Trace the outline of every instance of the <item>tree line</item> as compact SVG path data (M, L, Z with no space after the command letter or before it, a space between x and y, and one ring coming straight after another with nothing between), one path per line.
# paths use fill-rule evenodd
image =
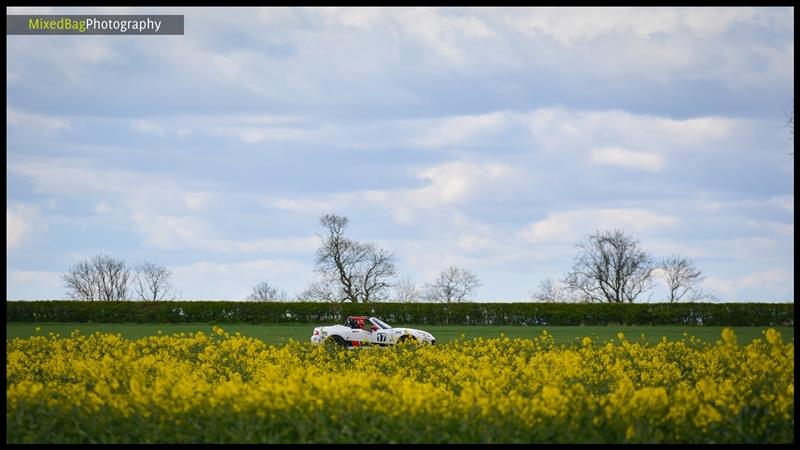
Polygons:
M537 289L530 292L531 298L538 301L547 302L620 303L633 303L642 295L654 288L656 279L663 281L667 290L667 302L673 303L683 300L695 301L716 300L715 296L704 291L699 285L704 278L691 259L681 256L673 255L658 261L641 247L638 241L620 229L589 234L576 244L579 250L574 260L571 270L560 280L549 278L542 280Z
M418 288L409 275L397 280L396 255L372 242L361 242L345 235L350 219L336 214L326 214L319 219L324 230L315 258L315 277L294 299L300 301L367 303L385 301L458 303L468 301L481 284L476 274L463 267L450 266L441 271L435 279ZM631 303L654 287L654 281L659 278L666 283L669 302L707 300L715 297L700 290L701 273L690 259L679 256L670 256L657 263L653 257L639 247L639 242L621 230L612 230L588 235L576 245L579 249L571 270L561 280L545 279L530 294L532 300L546 302ZM171 270L151 262L141 263L131 270L125 262L100 253L92 259L80 262L62 276L70 299L118 301L133 299L148 301L175 300L176 296L171 283ZM256 283L247 299L253 301L289 301L288 294L267 280Z
M74 300L97 301L120 301L132 299L151 301L175 300L176 296L171 284L171 271L164 267L150 262L141 263L132 269L122 260L117 259L105 254L99 254L91 259L76 263L62 278L64 283L68 290L67 296Z

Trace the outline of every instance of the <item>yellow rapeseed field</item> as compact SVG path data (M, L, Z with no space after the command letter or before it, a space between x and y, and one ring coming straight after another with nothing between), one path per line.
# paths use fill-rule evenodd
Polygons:
M227 333L216 326L213 334L159 336L130 340L111 334L34 337L7 341L7 442L578 442L794 442L794 339L784 340L776 330L766 329L762 338L740 346L733 331L725 328L718 342L706 345L690 337L653 345L629 341L621 333L611 342L593 342L588 336L577 345L557 345L546 332L537 339L463 339L444 345L349 349L294 342L284 345L268 345L259 340Z

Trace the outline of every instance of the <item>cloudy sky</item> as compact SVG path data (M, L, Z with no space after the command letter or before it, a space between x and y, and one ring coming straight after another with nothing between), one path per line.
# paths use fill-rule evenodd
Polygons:
M485 301L523 301L542 278L559 278L570 269L578 240L589 232L619 228L638 238L642 247L656 257L678 254L692 258L706 277L702 286L726 301L794 301L794 144L785 120L794 97L794 8L481 9L176 9L9 9L8 14L185 14L184 36L7 36L7 299L66 298L60 275L73 264L101 252L135 263L150 260L173 270L173 283L184 299L243 299L257 282L266 280L293 295L312 281L320 214L334 212L351 218L350 237L375 242L397 254L399 273L422 285L450 264L469 268L483 281L474 298Z

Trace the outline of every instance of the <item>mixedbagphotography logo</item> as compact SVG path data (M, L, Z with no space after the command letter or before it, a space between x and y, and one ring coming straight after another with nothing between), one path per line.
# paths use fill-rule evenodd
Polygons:
M7 15L7 35L60 35L75 34L98 35L108 34L119 35L184 35L184 15Z

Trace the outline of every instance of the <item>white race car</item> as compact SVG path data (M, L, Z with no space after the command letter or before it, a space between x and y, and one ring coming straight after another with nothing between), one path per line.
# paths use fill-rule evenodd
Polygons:
M312 331L311 342L317 344L325 342L330 342L345 347L356 347L370 345L386 346L405 342L412 343L435 344L436 340L432 335L424 331L410 328L395 328L375 317L357 316L348 316L344 325L337 325L317 327Z

